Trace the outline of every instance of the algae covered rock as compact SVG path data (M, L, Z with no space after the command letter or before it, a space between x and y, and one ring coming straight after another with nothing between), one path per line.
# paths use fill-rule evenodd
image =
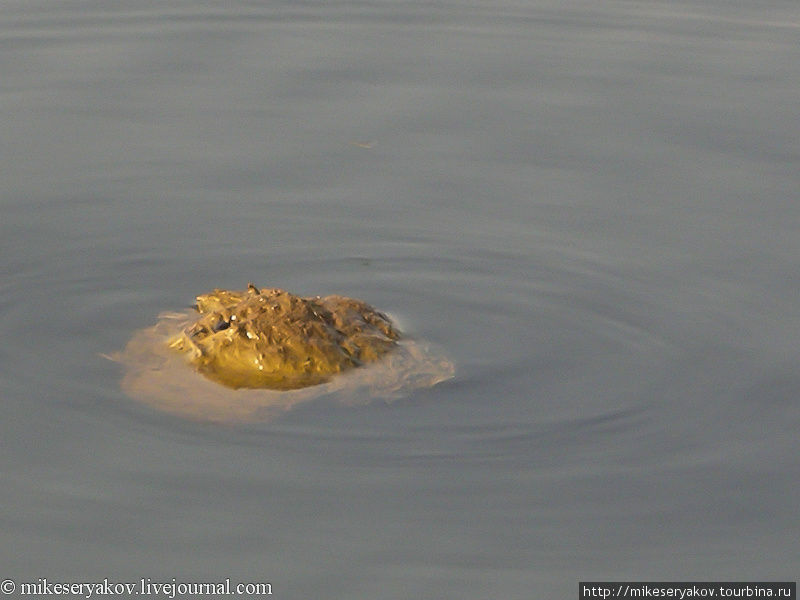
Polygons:
M343 403L359 403L375 398L391 399L413 389L430 386L453 376L453 363L426 344L404 339L389 318L362 301L340 296L301 297L279 289L260 289L251 284L245 291L217 290L197 297L196 311L188 313L164 313L156 325L136 333L118 359L127 367L122 386L129 395L173 413L211 421L268 420L297 404L330 394Z
M339 296L305 298L277 289L260 290L252 285L245 292L219 290L197 297L197 306L200 317L170 343L173 348L187 353L199 372L228 387L265 388L284 390L319 384L336 374L378 359L396 346L399 335L386 316L376 311L364 302Z

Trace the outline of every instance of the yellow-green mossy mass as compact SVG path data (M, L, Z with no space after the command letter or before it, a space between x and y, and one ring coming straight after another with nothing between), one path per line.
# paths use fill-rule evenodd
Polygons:
M395 348L400 335L386 316L361 301L340 296L314 297L301 297L279 289L258 289L252 283L246 291L217 290L197 297L198 319L168 343L174 350L187 353L190 361L201 374L230 388L267 388L281 390L295 389L325 382L333 375L378 359Z

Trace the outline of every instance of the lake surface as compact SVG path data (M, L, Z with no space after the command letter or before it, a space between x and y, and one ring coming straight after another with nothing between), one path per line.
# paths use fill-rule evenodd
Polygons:
M0 575L18 581L195 581L271 582L274 598L371 600L464 598L555 599L575 597L579 580L795 580L800 557L800 195L800 8L795 1L411 1L251 2L8 0L0 8L0 526ZM456 378L395 402L353 407L315 401L272 423L233 427L197 423L166 415L127 398L120 390L121 367L98 355L118 350L162 311L183 309L212 287L243 288L250 281L307 295L337 293L358 297L398 317L407 333L443 347L457 365Z

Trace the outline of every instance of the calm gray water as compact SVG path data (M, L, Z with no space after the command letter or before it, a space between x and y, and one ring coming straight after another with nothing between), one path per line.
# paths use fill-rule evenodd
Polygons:
M800 8L795 1L520 0L411 2L398 0L250 2L7 0L0 7L0 475L0 576L22 581L198 581L271 582L274 598L371 600L464 598L555 599L576 597L579 579L794 580L800 565L800 440ZM397 315L410 333L443 346L458 365L457 378L394 403L347 408L320 400L264 426L219 427L166 416L126 398L119 389L120 367L98 356L121 348L133 332L215 286L241 288L250 281L306 294L345 293Z

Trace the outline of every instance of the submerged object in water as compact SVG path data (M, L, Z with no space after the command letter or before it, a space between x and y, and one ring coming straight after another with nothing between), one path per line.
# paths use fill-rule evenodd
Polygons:
M321 383L338 373L376 360L394 348L400 336L387 317L363 302L339 296L305 298L277 289L260 290L251 284L245 292L216 291L197 297L197 308L201 316L170 343L171 347L188 355L190 361L200 373L230 388L266 388L283 390L300 388Z
M426 344L404 339L389 318L362 301L340 296L301 297L279 289L260 289L252 284L244 291L215 290L197 297L196 313L163 313L157 325L138 332L116 358L126 366L122 387L130 395L172 413L212 421L268 420L299 403L333 393L344 403L358 403L376 397L391 399L415 388L428 387L454 376L454 364Z

